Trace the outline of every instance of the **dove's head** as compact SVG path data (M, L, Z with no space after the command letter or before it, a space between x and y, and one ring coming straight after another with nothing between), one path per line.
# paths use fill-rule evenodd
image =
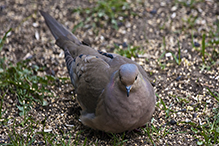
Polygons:
M122 88L125 89L126 89L127 95L128 98L131 90L135 84L135 82L137 82L139 74L139 72L138 67L134 64L124 64L120 66L119 71L119 77L121 84Z

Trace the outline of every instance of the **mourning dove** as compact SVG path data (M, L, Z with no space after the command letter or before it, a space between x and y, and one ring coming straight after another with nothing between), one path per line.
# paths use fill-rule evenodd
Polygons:
M122 56L115 54L106 53L99 51L99 52L93 49L84 43L78 40L76 36L66 29L63 25L58 22L47 13L42 11L40 11L45 20L46 23L56 40L57 45L64 50L66 63L71 80L77 94L77 99L82 109L80 118L82 123L86 126L106 132L119 133L132 130L142 126L150 120L155 109L156 100L154 91L146 73L138 64L131 60Z

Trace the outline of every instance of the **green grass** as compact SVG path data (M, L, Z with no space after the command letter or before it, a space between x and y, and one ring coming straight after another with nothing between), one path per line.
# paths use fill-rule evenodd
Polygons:
M69 146L73 144L76 145L82 145L80 144L79 144L79 140L78 135L80 135L82 131L79 131L76 135L76 137L72 144L71 137L72 139L72 133L64 133L60 140L56 137L58 137L58 135L51 132L44 132L44 128L46 127L43 127L42 131L38 132L34 132L37 131L37 128L40 123L40 121L34 120L30 117L28 117L25 121L25 128L24 128L20 131L20 135L18 132L17 134L17 127L21 126L19 125L21 124L15 124L16 120L15 119L12 126L12 130L8 129L9 130L9 134L8 135L10 139L10 142L6 145L21 146L35 145L39 144L39 142L44 145L56 145ZM40 136L42 141L37 141L37 143L35 142L36 138L39 138ZM66 143L65 139L67 138L69 139ZM86 145L86 141L84 141L84 145ZM23 134L24 132L25 134L25 135Z
M139 46L130 46L129 44L127 49L122 49L118 47L120 46L115 45L115 50L114 51L115 53L128 58L134 57L134 58L138 57L138 54L143 54L144 52L145 51L141 50Z
M6 39L8 34L9 33L13 30L10 28L5 34L1 40L0 38L0 52L1 52ZM3 68L5 65L4 64L5 60L4 56L3 58L0 58L0 73L3 72Z
M12 29L11 27L5 34L1 40L0 38L0 51L2 51L2 49L8 34L9 33L13 30Z
M165 57L166 51L166 40L164 36L163 38L163 42L161 52L162 50L162 53L158 59L158 64L161 68L162 70L165 69L166 66L167 65L160 60Z
M175 62L179 65L181 65L181 51L179 41L178 39L178 53L177 51L178 55L175 55L172 51L171 53L174 58Z
M33 128L38 126L39 121L34 121L31 116L28 115L28 112L32 109L34 105L39 104L42 106L47 106L47 102L45 99L45 97L51 96L55 98L53 94L49 88L55 85L56 78L52 76L46 75L42 77L37 75L37 71L38 72L45 69L39 67L36 65L29 65L30 60L26 60L18 62L14 65L10 64L6 66L5 62L7 62L7 58L1 56L0 59L0 100L1 98L0 107L0 125L6 125L9 120L13 120L12 131L8 128L9 133L10 141L7 145L32 145L35 139L35 137L38 133L34 132L35 128ZM6 111L11 109L3 109L4 101L9 95L17 99L13 100L17 101L16 106L19 111L20 118L21 116L23 120L19 123L16 122L16 119L10 118L6 118L3 116ZM3 47L8 33L13 29L9 29L5 34L1 40L0 38L0 52ZM20 135L17 132L17 128L15 128L19 126L23 127L23 133L25 130L26 136L23 135L22 130ZM66 79L60 79L63 81ZM45 140L47 142L49 138Z
M181 5L185 7L191 8L192 9L196 9L196 5L199 3L204 2L204 0L189 0L191 1L185 0L175 0L174 3L177 4Z
M113 139L112 144L113 146L117 146L124 145L125 142L129 140L127 139L125 139L125 134L127 133L123 132L123 134L119 136L118 135L118 134L111 133L107 133L108 136L112 139Z
M210 38L211 38L207 43L207 47L212 47L213 49L213 51L211 53L207 54L210 62L210 66L213 66L218 63L217 60L219 57L219 50L217 46L219 45L219 21L217 21L213 24L216 25L216 30L215 32L213 28L209 33Z
M184 28L182 29L185 31L189 29L193 29L196 24L196 22L198 18L198 16L194 16L190 15L187 19L182 19L182 21L186 24Z
M205 52L206 54L205 49L205 42L206 34L203 34L202 39L202 50L201 48L202 60L203 64L205 64Z
M205 120L207 121L202 125L198 124L194 122L188 121L190 122L181 121L177 121L176 125L181 124L187 125L190 126L190 130L195 133L191 135L198 140L196 145L214 145L219 143L219 93L217 92L212 92L209 88L208 90L208 94L214 98L215 100L216 98L217 104L216 102L217 107L212 109L212 114L209 115L211 116L206 116ZM168 125L168 121L169 122L171 118L171 114L176 113L176 111L172 110L171 109L171 105L167 106L163 100L162 98L157 95L159 99L157 103L157 108L161 108L162 107L161 111L165 111L165 116L164 118L165 124L159 127L155 127L154 124L154 119L152 118L150 125L151 126L147 125L145 126L147 127L143 128L144 131L147 135L153 145L155 145L156 141L158 141L163 138L167 135L172 134L187 133L187 131L183 131L173 132L172 127ZM173 98L177 98L178 102L180 102L183 104L182 107L188 105L190 101L186 99L174 96L171 97Z
M217 26L216 30L211 26L207 26L212 29L207 33L206 31L201 31L202 37L200 41L201 43L201 48L197 47L194 46L194 35L193 37L194 32L197 32L197 25L197 20L202 20L200 13L196 13L195 16L193 12L186 17L187 18L182 18L180 23L182 24L182 27L180 31L186 33L191 33L192 30L192 47L199 52L200 52L202 61L202 66L200 66L201 71L206 70L211 70L212 66L213 66L217 63L216 61L219 55L217 47L216 47L219 43L219 38L218 34L219 30L219 24L218 20L214 22L214 25ZM189 11L198 11L197 5L198 5L205 2L204 0L192 0L188 1L184 0L175 0L173 4L179 7L184 7ZM213 47L213 51L207 51L210 49L212 50ZM175 58L176 62L178 61Z
M15 95L19 102L19 106L18 104L17 106L20 111L19 115L25 115L25 113L29 111L34 102L39 103L43 105L47 105L46 101L44 99L45 96L53 96L53 93L48 89L49 85L51 86L54 84L55 78L47 75L43 77L35 75L35 72L38 72L39 67L37 65L29 66L28 65L28 64L30 60L27 60L19 62L15 65L12 65L2 70L4 71L0 73L1 82L0 80L0 88L4 94L4 91L8 92Z
M200 38L195 38L201 42L201 47L195 47L194 44L194 34L195 32L200 33L198 32L197 31L197 25L199 26L201 24L197 24L197 19L198 20L202 20L200 13L196 13L195 16L193 12L186 17L187 18L182 18L180 23L182 24L182 28L178 31L191 34L192 31L192 47L200 53L202 61L202 66L200 66L201 71L206 70L211 70L212 66L213 66L218 63L216 61L219 56L218 48L216 47L219 43L219 22L218 20L214 22L215 27L216 25L216 30L211 26L207 26L210 28L209 32L203 31L201 31L202 37ZM192 0L188 1L184 0L175 0L173 5L177 5L179 7L184 7L189 11L198 11L197 5L206 2L203 0ZM178 61L174 55L173 56L176 62L178 62ZM213 52L212 50L213 47Z
M219 106L216 106L218 107L212 109L212 114L209 115L211 116L206 116L205 121L205 122L203 121L204 124L199 124L192 122L179 122L185 124L190 125L192 132L194 132L193 137L198 140L197 143L197 145L214 145L219 143ZM217 103L215 104L219 105L219 93L215 92L212 92L212 91L208 89L208 94L212 96L212 97L216 99ZM199 137L197 136L201 136L201 138Z
M211 43L206 43L206 36L205 32L202 36L201 46L200 50L199 48L195 48L195 51L196 49L199 53L200 51L202 62L202 66L198 67L202 70L200 71L206 70L204 69L210 70L212 66L216 63L216 59L215 56L218 56L218 53L215 48ZM213 47L214 48L213 52L207 52L206 47L211 48Z
M172 131L171 133L172 127L168 125L169 121L171 120L171 116L175 111L174 112L171 108L172 105L167 106L166 104L161 97L159 97L156 93L156 97L157 96L159 100L157 102L156 107L160 109L160 110L165 112L165 115L163 119L164 119L165 122L166 123L160 126L154 126L155 124L155 120L153 117L151 120L150 126L148 125L147 124L145 128L142 128L143 130L147 135L150 141L154 146L156 142L157 141L158 141L163 138L169 134L174 134ZM175 134L177 134L176 132Z
M35 121L30 118L32 117L27 117L29 118L24 119L25 125L29 125L21 131L21 134L18 134L17 131L17 127L21 125L19 124L14 123L16 122L15 118L13 121L12 130L7 129L11 132L9 132L8 135L10 139L9 145L23 146L25 145L27 146L32 145L35 139L36 133L35 134L34 129L33 127L38 125L39 122L35 122ZM23 131L26 135L25 137L22 133Z
M118 24L119 22L123 22L126 16L127 17L129 15L137 15L133 12L129 13L131 9L130 8L130 4L125 0L98 0L95 6L91 8L78 8L73 10L73 13L77 12L78 13L81 15L87 15L85 22L84 24L84 20L83 20L77 24L73 30L73 32L74 32L76 28L84 26L86 22L87 24L90 20L93 25L93 27L104 27L104 24L100 22L102 22L106 23L106 22L111 24L114 27L112 28L118 29Z
M199 67L202 71L206 69L209 70L217 63L217 59L219 56L218 48L216 47L219 43L218 39L219 37L218 37L214 34L210 33L210 36L207 37L212 38L210 41L206 41L206 33L203 33L201 43L201 48L199 47L195 47L194 43L193 39L194 41L193 33L192 36L192 46L195 50L199 52L202 60L202 66ZM207 48L213 48L211 52L207 51L206 47Z

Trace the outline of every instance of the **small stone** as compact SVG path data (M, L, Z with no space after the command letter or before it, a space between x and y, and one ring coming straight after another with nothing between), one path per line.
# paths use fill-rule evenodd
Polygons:
M150 14L156 14L158 12L154 9L150 11Z
M198 10L201 14L203 11L199 6Z
M172 19L176 17L176 13L174 12L171 16Z
M128 46L126 42L125 42L122 43L123 48L129 47Z
M173 6L171 9L171 11L176 11L177 10L177 6Z
M190 10L185 13L188 15L192 12Z
M191 122L191 120L187 119L186 118L185 122Z
M7 36L7 37L11 35L11 31L9 32L8 32L6 36Z
M195 109L191 106L189 106L188 105L187 110L191 111Z
M166 57L171 57L173 55L170 53L171 52L165 54Z
M0 7L0 11L4 10L6 7L6 5L1 5Z
M211 99L207 100L206 99L206 103L211 103Z
M181 76L178 76L176 79L176 81L179 81L181 78Z
M120 20L117 24L118 28L119 27L123 26L123 24Z
M160 5L161 6L166 6L166 3L165 2L161 2Z
M206 23L206 20L202 20L201 23L203 25L207 24Z
M131 23L130 22L126 22L125 26L128 28L132 27L131 26Z
M64 51L61 51L59 55L59 58L63 58L64 56Z
M66 124L64 124L68 127L74 127L74 125Z
M177 123L175 120L171 119L169 123L169 124L174 125Z
M38 41L40 37L38 31L36 31L35 33L35 37Z
M194 42L194 46L196 47L200 47L200 44L198 42Z
M120 16L118 19L122 21L123 19L124 18Z
M51 132L53 130L51 129L44 129L44 132Z
M197 113L194 113L193 116L193 118L196 118L197 117Z
M23 59L23 60L30 59L34 56L31 55L33 54L27 53Z
M178 112L186 112L186 109L181 109L183 110L179 110Z
M39 25L39 24L35 22L34 24L33 22L33 27L38 27Z
M101 35L100 38L102 40L104 40L104 36Z
M202 122L200 118L198 118L200 126L201 125L205 124Z

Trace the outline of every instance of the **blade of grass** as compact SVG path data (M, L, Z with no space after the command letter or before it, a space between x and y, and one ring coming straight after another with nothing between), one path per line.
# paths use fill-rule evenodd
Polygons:
M1 40L0 38L0 52L2 50L3 46L8 34L9 33L13 30L12 29L11 27L5 34Z
M205 42L206 34L203 34L202 39L202 50L201 51L203 64L205 64Z

